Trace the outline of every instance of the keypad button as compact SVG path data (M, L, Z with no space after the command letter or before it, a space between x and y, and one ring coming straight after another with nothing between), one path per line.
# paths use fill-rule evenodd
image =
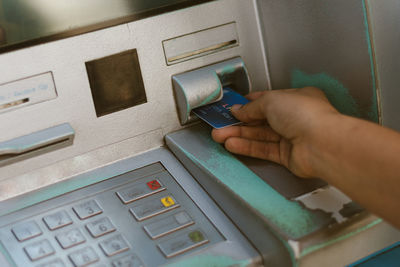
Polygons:
M100 219L99 219L86 224L86 227L89 232L92 236L96 238L106 234L112 232L116 230L115 226L113 225L109 218L105 217Z
M127 250L130 248L124 238L120 235L117 235L113 237L105 240L99 243L99 244L106 256L112 256Z
M125 256L112 262L112 266L115 267L144 267L144 265L140 259L135 255L128 255L126 256Z
M161 191L165 190L165 187L161 184L159 180L155 179L156 180L151 180L146 182L140 183L135 184L135 185L128 188L124 189L121 190L116 193L117 195L124 204L127 204L137 200L151 195Z
M154 216L168 211L178 207L180 206L171 195L167 195L169 196L165 196L158 199L154 199L147 201L144 203L135 207L131 208L130 211L137 220L140 221L147 219Z
M62 248L65 249L72 247L85 242L86 240L84 236L82 234L78 229L73 229L57 235L56 234L56 238Z
M177 255L202 245L209 242L207 238L201 230L195 230L190 232L182 234L170 239L161 242L158 246L163 253L167 258L173 257Z
M33 261L39 260L40 259L51 255L55 253L55 251L48 240L41 240L43 241L36 242L24 247L24 249L29 258Z
M100 259L96 253L93 248L89 247L86 247L86 248L76 251L73 253L69 254L69 258L74 265L76 267L82 267L96 262Z
M91 201L87 201L74 206L73 209L74 211L81 220L86 219L93 216L100 214L103 212L102 208L100 207L96 200L89 200Z
M38 267L64 267L66 266L62 260L57 258L58 259L55 259L51 261L47 262L37 266Z
M36 222L32 221L28 221L17 225L11 229L11 230L15 236L18 240L19 241L24 241L33 238L42 234L42 232Z
M163 236L175 231L176 231L194 224L194 222L186 212L182 211L177 213L176 213L167 217L154 222L148 224L144 226L144 229L147 233L152 239L156 239Z
M43 219L43 220L49 229L52 230L58 229L65 226L72 224L72 220L66 211L61 211L45 216Z

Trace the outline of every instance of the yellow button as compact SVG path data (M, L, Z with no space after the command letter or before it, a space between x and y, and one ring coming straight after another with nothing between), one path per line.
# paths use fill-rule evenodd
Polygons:
M165 207L169 207L175 204L175 202L173 198L169 196L162 198L161 201L164 206Z

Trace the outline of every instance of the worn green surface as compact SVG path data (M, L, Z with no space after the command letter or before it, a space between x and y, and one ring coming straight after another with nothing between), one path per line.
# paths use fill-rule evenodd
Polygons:
M372 121L379 122L378 106L377 95L377 88L376 81L374 58L373 50L372 41L370 37L370 29L369 25L368 14L366 4L366 0L362 0L362 4L364 16L364 23L366 40L368 47L368 51L370 59L371 73L372 78L373 92L371 101L371 105L370 109L368 113L368 116Z
M171 267L206 267L204 266L211 267L223 267L228 266L243 267L247 266L251 264L251 262L244 260L241 261L230 258L230 257L214 255L198 255L200 256L196 256L180 260L177 262L166 265L166 266Z
M283 234L288 238L296 240L320 228L317 216L313 213L304 208L298 203L287 199L280 194L271 187L223 148L223 147L212 140L209 133L204 133L197 136L207 149L200 150L195 148L189 151L182 147L180 148L195 164L204 168L210 173L216 177L218 177L218 181L227 187L250 206L257 211L269 221Z
M358 106L355 100L351 95L348 89L341 83L336 79L332 77L325 73L308 74L298 69L293 69L291 76L291 87L296 88L300 88L304 87L311 86L319 88L324 91L327 97L334 107L340 112L347 115L353 116L360 117L360 114Z

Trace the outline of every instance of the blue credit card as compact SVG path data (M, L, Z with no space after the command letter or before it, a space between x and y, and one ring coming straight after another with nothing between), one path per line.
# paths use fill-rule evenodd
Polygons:
M235 104L245 104L249 102L246 98L231 89L232 88L225 87L223 90L223 97L220 101L201 107L194 109L193 112L195 114L200 118L213 127L217 129L242 123L232 115L230 111L231 107Z

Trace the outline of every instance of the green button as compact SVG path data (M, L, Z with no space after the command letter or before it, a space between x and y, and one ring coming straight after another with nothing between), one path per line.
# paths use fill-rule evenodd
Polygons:
M189 237L192 241L192 242L196 243L200 242L204 240L204 238L203 234L199 231L194 231L190 233L189 232Z

